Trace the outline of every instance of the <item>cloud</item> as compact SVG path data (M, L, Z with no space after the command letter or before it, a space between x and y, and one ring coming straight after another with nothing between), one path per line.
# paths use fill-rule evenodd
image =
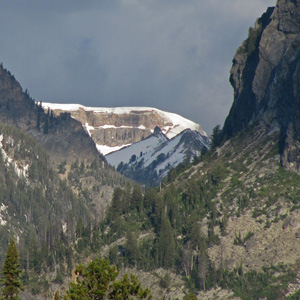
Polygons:
M106 0L96 1L66 0L40 1L28 0L24 3L16 0L6 1L2 0L0 15L0 49L3 65L9 69L36 100L59 102L73 102L96 106L152 106L181 114L199 123L209 132L214 125L223 123L232 103L232 90L228 82L229 71L235 50L247 36L248 29L268 6L274 5L274 1L266 0L142 0Z

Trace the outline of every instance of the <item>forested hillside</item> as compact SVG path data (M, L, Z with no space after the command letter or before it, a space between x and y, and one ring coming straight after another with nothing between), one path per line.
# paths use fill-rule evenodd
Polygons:
M103 226L102 239L107 246L102 248L101 252L119 267L135 268L154 274L160 267L170 271L157 280L167 297L174 299L190 292L197 294L202 299L212 299L210 290L215 291L215 299L229 299L233 293L242 299L255 299L264 296L268 299L283 299L291 290L291 285L299 277L298 270L299 266L298 262L300 246L298 242L299 232L297 219L299 215L299 191L300 177L283 169L280 165L280 157L277 141L278 133L266 135L267 128L254 126L220 147L212 149L192 164L182 165L171 172L168 178L159 189L146 189L144 194L137 185L132 190L116 188L114 192L112 203ZM176 274L182 276L185 284L169 279Z
M22 277L24 283L32 293L48 292L51 282L63 283L65 277L70 275L82 247L90 245L95 248L99 247L99 240L98 231L98 223L99 217L86 193L82 191L75 194L66 180L61 180L56 172L50 167L51 163L49 156L41 146L32 138L13 127L0 124L0 197L1 201L0 220L0 263L2 267L6 247L11 236L15 236L20 254L20 261L23 272ZM83 168L92 173L95 167L91 164ZM73 167L70 175L77 168ZM89 236L88 240L82 236Z

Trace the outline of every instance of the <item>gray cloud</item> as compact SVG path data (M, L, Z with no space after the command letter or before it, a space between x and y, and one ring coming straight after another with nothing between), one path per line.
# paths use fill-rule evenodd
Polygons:
M214 125L223 123L232 103L232 90L228 82L229 72L235 50L247 36L248 29L267 7L274 5L275 0L133 0L103 0L99 1L65 0L43 0L11 1L0 0L1 5L0 18L0 45L1 61L15 76L36 100L66 103L79 103L91 106L152 106L180 114L201 124L209 133Z

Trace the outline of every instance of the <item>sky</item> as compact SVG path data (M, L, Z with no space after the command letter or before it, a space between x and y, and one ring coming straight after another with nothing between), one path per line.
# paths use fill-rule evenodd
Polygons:
M9 70L36 101L60 103L77 103L88 106L108 107L129 106L147 106L179 114L200 124L209 135L216 124L222 126L233 101L233 90L229 83L229 74L233 57L237 48L248 35L248 30L268 7L275 5L275 0L0 0L0 62Z

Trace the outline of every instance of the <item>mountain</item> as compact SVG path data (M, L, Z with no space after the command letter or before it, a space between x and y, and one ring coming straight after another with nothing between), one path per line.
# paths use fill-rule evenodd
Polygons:
M109 154L105 156L109 164L110 164L127 177L144 184L150 184L150 186L154 186L158 185L171 169L183 163L188 159L188 163L196 157L201 155L203 148L207 151L210 146L210 141L206 135L202 135L200 132L187 129L182 132L171 139L162 133L159 127L156 127L153 134L142 140L127 147L123 148L118 151Z
M202 135L207 136L200 125L195 123L176 114L163 111L154 108L144 107L119 107L113 108L87 107L77 104L66 104L42 103L45 110L50 109L54 114L58 116L62 113L70 113L73 118L81 122L84 127L96 144L99 151L104 155L122 148L131 144L139 141L147 137L153 133L157 125L169 139L175 136L185 129L198 130Z
M82 128L81 124L66 114L56 117L50 113L45 113L41 106L37 104L29 95L27 91L23 91L21 86L10 72L5 69L1 64L0 71L0 122L12 125L31 135L43 145L51 155L54 161L68 158L67 160L75 161L77 159L91 161L97 158L103 161L103 157L100 157L93 142Z
M291 300L300 298L300 177L298 173L299 157L299 65L300 0L278 0L275 8L269 8L249 31L249 37L235 53L230 79L234 89L234 102L223 127L212 148L192 162L186 161L173 169L159 187L142 189L140 185L114 185L115 189L104 216L95 222L97 211L89 197L89 192L101 193L101 186L96 185L98 177L105 176L104 172L97 173L98 165L78 161L66 166L59 164L59 170L69 181L61 180L51 167L51 159L40 145L27 135L11 127L0 127L1 144L0 175L0 232L2 250L12 231L20 238L21 263L25 273L23 280L29 284L31 292L44 291L49 293L49 284L56 289L70 273L74 262L84 258L101 255L127 272L138 274L143 284L151 288L154 299L243 299ZM118 153L133 166L136 161L151 163L151 154L156 152L158 161L164 145L168 149L181 149L173 145L185 140L184 135L194 135L193 130L187 130L170 139L158 128L151 135L130 146L135 156L125 148ZM86 182L91 188L87 192L81 188L81 182ZM18 121L18 115L15 111L9 122ZM68 181L78 188L75 194L68 185ZM17 125L26 128L28 121ZM37 119L32 118L34 127L38 124ZM95 174L93 179L82 175Z
M53 111L55 115L59 116L63 113L70 113L73 118L81 122L86 131L91 137L95 143L99 152L105 155L108 163L116 168L120 172L127 177L145 185L149 184L153 186L157 185L166 175L172 168L184 162L187 158L192 159L196 156L200 155L203 147L208 149L210 145L209 138L200 125L195 123L176 114L163 111L154 108L142 107L124 107L112 108L90 107L74 104L66 104L44 103L42 105L44 109Z
M85 190L97 209L99 216L103 216L105 209L110 202L114 186L117 185L124 185L126 181L121 175L108 165L104 157L98 151L95 144L83 127L80 122L72 118L70 114L66 113L56 116L49 109L45 112L41 105L35 102L30 96L27 90L23 91L22 87L12 74L1 65L0 68L0 123L11 125L19 129L23 132L33 137L47 152L50 158L49 164L56 170L60 170L61 177L68 179L74 190L78 193L81 188ZM75 167L81 164L94 166L93 172L86 173L78 172ZM97 192L101 189L102 193Z
M129 198L125 189L114 194L105 229L107 233L106 239L112 238L114 242L110 245L109 256L116 264L135 267L146 274L156 274L164 287L164 297L183 299L187 288L201 299L300 299L300 225L299 124L299 69L300 0L278 0L276 6L268 9L249 31L249 35L234 56L230 79L234 89L234 102L219 137L219 143L191 164L175 168L172 173L161 185L159 189L148 189L142 196ZM165 280L163 273L156 273L160 267L168 271L169 281ZM176 280L174 274L181 275L185 282L185 288ZM133 247L132 236L137 237L137 242ZM145 275L146 281L150 283L150 276ZM133 248L135 252L135 260L131 254Z
M74 193L66 180L61 180L56 172L52 169L50 156L32 137L12 126L0 124L0 260L1 270L9 238L14 237L18 246L21 266L23 273L22 279L26 286L26 290L34 294L43 293L48 293L47 282L53 281L62 283L65 276L71 272L74 261L73 255L80 255L80 250L77 246L84 241L75 233L80 227L84 228L88 223L91 230L96 225L97 216L92 208L93 206L84 193L78 194ZM33 299L25 293L21 299ZM80 243L75 247L74 240Z
M299 1L282 0L277 2L276 7L269 8L256 22L254 28L250 28L249 36L235 54L231 71L230 81L234 89L234 103L225 122L222 135L224 139L230 138L252 124L264 124L268 132L275 131L280 133L279 145L282 165L286 168L299 173L300 164L298 159L300 148L299 144L300 128L299 118L300 110L299 100L300 92L299 88L300 80L299 68L300 64L300 41L299 37L300 27L299 19L300 13Z

